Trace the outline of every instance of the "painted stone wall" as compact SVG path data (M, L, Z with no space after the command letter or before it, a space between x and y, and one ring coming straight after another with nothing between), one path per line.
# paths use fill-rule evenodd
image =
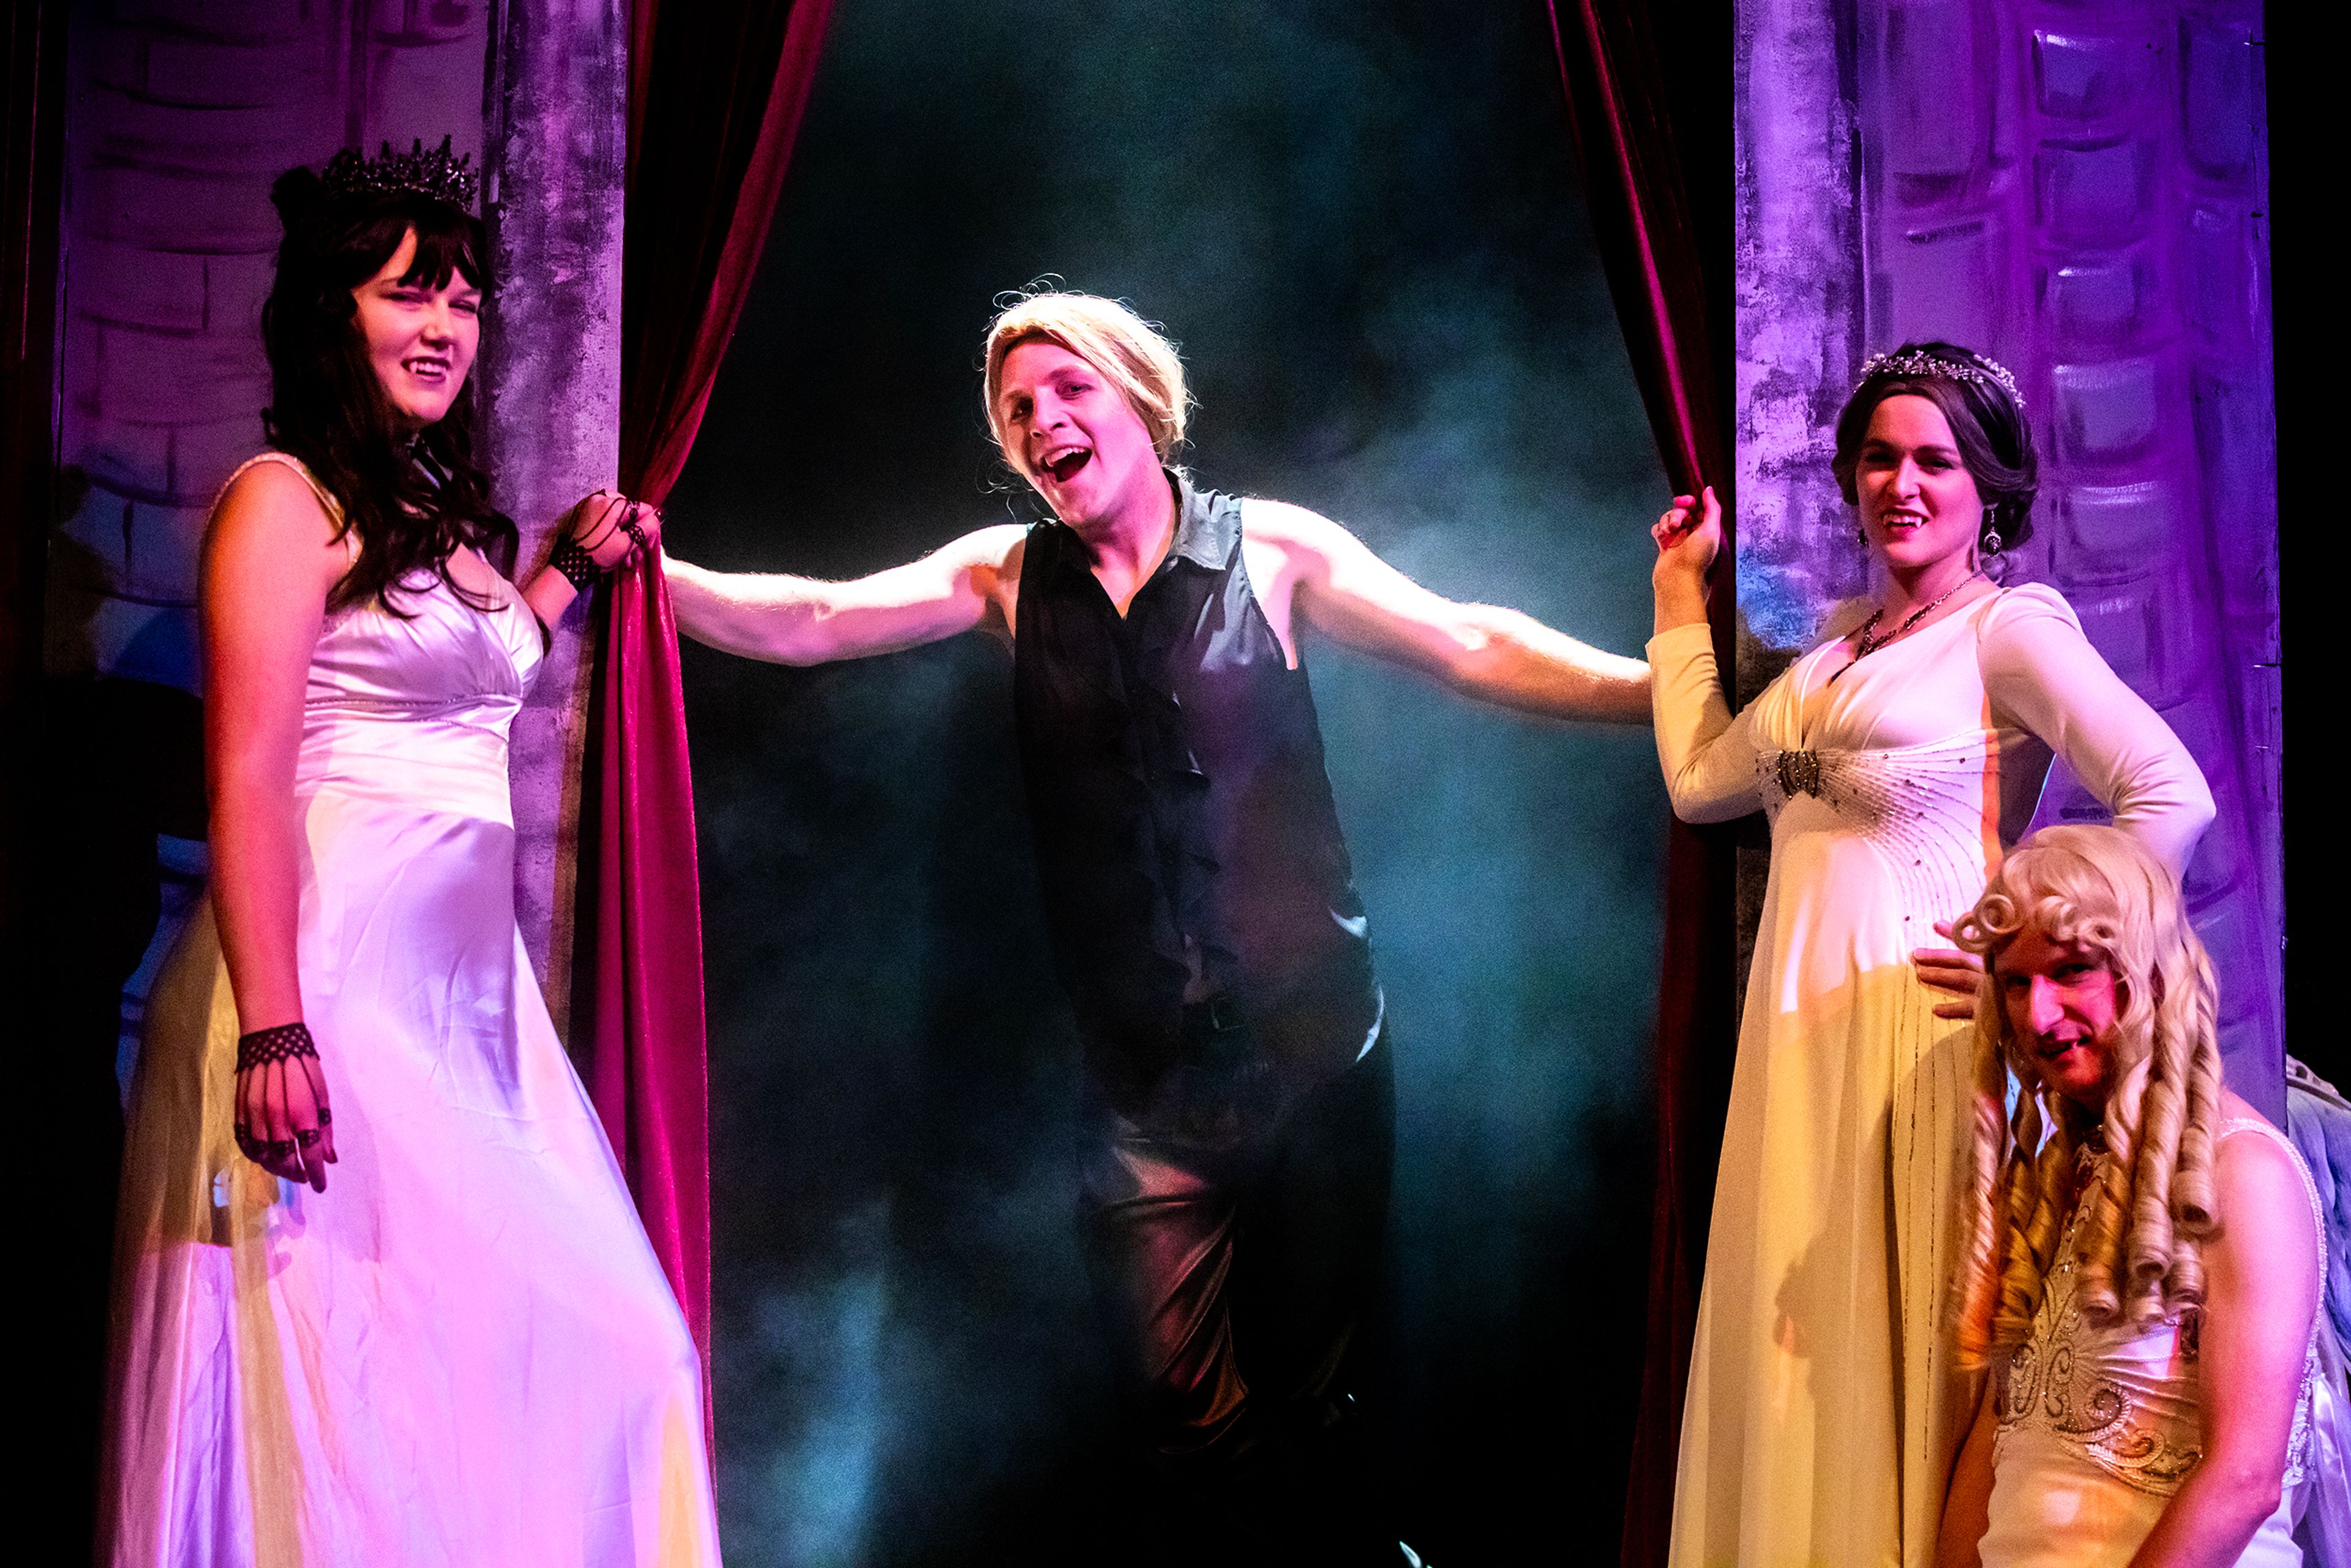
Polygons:
M231 468L263 444L259 413L268 390L258 325L280 229L267 193L274 176L298 162L320 163L342 145L454 134L456 148L480 155L486 6L477 0L120 0L79 8L68 58L72 85L64 229L65 312L60 458L81 498L52 544L46 663L52 672L88 670L194 689L194 557L205 507Z
M2177 730L2210 779L2220 814L2188 871L2185 893L2221 977L2223 1045L2233 1085L2273 1113L2282 1113L2282 903L2276 516L2266 226L2267 152L2259 5L2243 0L1746 0L1740 8L1740 578L1749 693L1862 580L1849 522L1826 476L1828 426L1865 354L1930 336L1983 349L2017 371L2044 460L2034 540L2011 557L2010 580L2045 580L2067 594L2095 646ZM2103 820L2105 811L2061 768L2044 796L2038 821Z

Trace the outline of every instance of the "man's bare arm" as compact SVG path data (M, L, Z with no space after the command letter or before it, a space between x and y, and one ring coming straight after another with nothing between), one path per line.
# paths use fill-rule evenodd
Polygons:
M1513 609L1451 601L1413 582L1338 525L1308 510L1280 503L1250 500L1247 522L1252 538L1280 549L1295 586L1292 603L1309 622L1343 643L1422 671L1470 696L1513 708L1569 719L1646 724L1650 718L1649 668L1644 661L1609 653L1558 632Z
M903 650L986 625L1007 631L1006 610L1017 581L1024 529L1005 524L966 535L923 559L842 583L785 575L712 572L670 557L664 562L679 631L688 637L725 651L775 663L807 665Z

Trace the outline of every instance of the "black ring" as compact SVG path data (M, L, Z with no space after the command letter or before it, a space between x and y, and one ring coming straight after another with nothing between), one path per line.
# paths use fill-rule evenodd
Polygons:
M329 1107L320 1106L318 1111L318 1124L321 1128L331 1124L331 1113Z
M295 1154L298 1146L292 1140L273 1140L264 1145L269 1160L282 1161L290 1157Z
M316 1145L319 1140L321 1134L315 1127L307 1129L297 1129L294 1141L298 1148L307 1149Z

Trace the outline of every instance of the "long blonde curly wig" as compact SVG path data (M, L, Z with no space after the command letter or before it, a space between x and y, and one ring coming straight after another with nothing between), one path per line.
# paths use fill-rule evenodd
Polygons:
M2030 1042L2014 1039L2003 1003L2000 957L2026 925L2097 956L2117 980L2116 1081L2102 1118L2107 1157L2098 1165L2074 1243L2081 1301L2094 1322L2146 1324L2203 1300L2200 1241L2212 1230L2212 1130L2222 1095L2214 981L2206 950L2188 923L2170 872L2124 831L2106 826L2057 826L2037 832L2006 858L1974 909L1953 926L1957 945L1986 960L1976 1008L1978 1122L1972 1188L1973 1240L1959 1313L1960 1361L1972 1369L1998 1363L2029 1338L2046 1276L2055 1264L2079 1150L2100 1127L2100 1118L2042 1084ZM2021 1085L2012 1116L2005 1113L2008 1074Z

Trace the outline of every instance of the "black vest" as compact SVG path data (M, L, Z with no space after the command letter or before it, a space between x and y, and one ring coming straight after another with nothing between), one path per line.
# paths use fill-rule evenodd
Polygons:
M1018 731L1049 927L1094 1077L1115 1108L1156 1121L1176 1099L1219 1098L1247 1081L1260 1108L1338 1074L1359 1056L1381 1014L1364 922L1332 801L1306 672L1291 668L1247 580L1240 501L1176 481L1179 517L1168 556L1120 617L1092 571L1079 537L1056 520L1032 526L1027 538L1016 615L1015 690ZM1190 1086L1169 1091L1171 1068Z

